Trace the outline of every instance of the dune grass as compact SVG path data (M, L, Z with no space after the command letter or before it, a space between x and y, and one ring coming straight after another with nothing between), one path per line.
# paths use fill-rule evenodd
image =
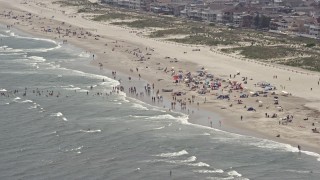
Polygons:
M141 19L130 22L114 22L110 24L119 25L125 25L134 28L147 28L151 27L164 28L169 28L173 26L173 24L162 19L154 18L147 18L145 19Z
M114 19L118 19L122 20L129 19L133 18L133 16L126 14L122 13L118 13L113 12L109 13L97 16L94 18L92 19L95 21L106 21Z
M283 62L279 63L282 64L295 67L299 67L313 71L320 71L320 61L319 56L310 56L312 57L298 58L293 59Z

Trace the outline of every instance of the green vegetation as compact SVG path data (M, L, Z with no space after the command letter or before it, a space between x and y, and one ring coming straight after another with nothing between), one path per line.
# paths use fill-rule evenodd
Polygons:
M301 58L297 58L290 60L289 60L285 62L281 62L281 64L287 65L290 66L299 67L310 70L315 71L320 71L320 61L319 56L313 56L309 57Z
M202 45L215 46L220 44L225 45L229 45L234 43L230 41L228 41L218 40L213 38L209 38L205 36L201 35L195 35L193 36L189 36L182 39L167 39L170 41L179 42L177 43L194 44Z
M95 17L95 18L92 19L95 21L106 21L114 19L119 19L123 20L125 19L129 19L133 18L133 16L122 13L108 13L106 14L100 15Z
M175 28L171 29L159 30L155 31L150 34L150 37L155 38L160 37L164 37L168 35L173 35L184 34L188 35L189 34L194 34L196 35L200 33L205 33L205 32L204 28L198 27L183 27L179 28Z
M282 37L283 39L287 39L293 43L299 44L304 43L304 44L308 44L312 43L317 44L319 43L318 40L304 37L290 37L283 35Z
M317 45L314 43L309 43L305 45L307 46L305 47L313 47Z
M85 7L80 9L79 8L78 13L94 13L97 14L95 13L103 14L107 12L107 11L102 9L96 8Z
M190 33L188 29L184 28L177 28L173 29L168 29L155 31L150 34L150 37L153 38L163 37L167 35L171 35L184 34L188 34Z
M82 6L86 5L90 5L94 4L87 0L59 0L61 1L56 1L52 3L55 4L61 4L61 6Z
M161 19L153 18L147 18L149 19L134 20L136 21L128 22L115 22L110 24L119 25L124 25L135 28L145 28L150 27L167 28L172 27L173 25L172 23L165 21Z
M245 47L234 48L223 50L225 52L230 52L241 51L241 53L239 53L247 58L256 59L264 59L281 58L285 58L283 57L298 55L296 54L300 52L295 50L295 49L282 46L247 46Z

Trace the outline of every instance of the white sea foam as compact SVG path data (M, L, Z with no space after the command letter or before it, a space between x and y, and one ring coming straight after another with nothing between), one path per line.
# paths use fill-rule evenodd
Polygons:
M115 85L114 80L112 81L108 81L102 82L98 85L109 87L107 88L111 87Z
M309 171L298 170L289 169L284 171L288 172L292 172L302 174L312 173L313 172Z
M181 164L191 166L200 166L198 165L203 166L202 165L207 167L208 167L208 166L201 164L203 165L197 164L199 163L196 163L192 164L192 162L196 161L198 159L194 156L192 156L190 157L185 160L174 160L170 158L171 159L162 159L156 160L154 161L160 162L164 162L174 164ZM202 163L201 161L200 163Z
M155 130L159 130L165 128L165 126L161 126L163 127L153 128Z
M0 37L9 37L9 36L2 34L0 34Z
M13 36L17 37L15 38L23 39L27 39L39 41L45 41L50 42L54 44L59 44L59 43L55 41L50 39L40 38L32 37L28 37L17 35L15 35L12 31L10 34L10 36L12 32L13 34Z
M15 52L46 52L61 48L61 45L58 44L57 46L50 48L44 48L30 49L15 49Z
M177 118L178 122L182 123L180 124L190 125L192 124L188 121L189 117L188 115L182 114L184 115L180 116Z
M63 89L68 90L72 90L70 91L78 90L82 90L80 87L68 87ZM88 90L83 90L85 91L86 91Z
M210 167L210 165L206 163L202 162L197 162L199 163L192 163L186 164L190 166L204 167Z
M44 62L47 60L43 57L35 56L31 56L27 58L31 59L29 60L33 60L33 62Z
M162 153L155 156L164 157L176 157L189 154L186 150L182 150L178 152L166 153Z
M201 134L204 136L210 136L212 134L206 133Z
M178 160L173 158L175 158L178 156L172 156L170 157L166 157L170 159L160 159L144 161L145 162L164 162L173 164L177 164L189 166L205 167L209 167L210 165L207 164L202 162L195 163L191 163L194 162L198 159L194 156L192 156L184 160ZM156 156L158 156L157 154Z
M79 152L79 150L80 150L84 147L82 146L78 146L80 147L70 149L66 149L65 152L70 152L75 151Z
M91 54L86 52L81 52L79 55L79 57L82 57L87 58L91 57Z
M135 109L140 110L150 110L148 108L140 104L137 104L135 103L131 106Z
M230 180L235 178L232 176L224 178L216 177L206 177L206 179L211 180Z
M178 119L169 114L165 114L163 115L152 116L147 118L145 119Z
M180 162L187 163L193 162L197 160L196 156L190 156L192 157L187 158L189 159L183 160Z
M299 152L298 148L292 146L288 144L281 143L269 140L264 139L260 139L252 137L250 138L254 140L252 141L251 141L247 144L251 145L265 149L276 150L280 151L293 152ZM302 150L301 153L303 153L307 155L312 156L317 158L317 161L320 161L320 154L314 152L306 151Z
M157 108L153 108L151 110L153 111L166 112L168 111Z
M5 89L0 89L0 92L7 92L7 90Z
M163 112L167 112L167 110L164 110L164 109L157 106L154 106L142 101L141 100L130 97L125 97L128 99L130 99L130 101L135 102L139 104L149 106L147 107L151 107L153 108L149 110Z
M39 106L41 105L39 105L35 104L31 106L27 109L35 109Z
M129 115L129 117L138 118L146 118L150 116L139 116L133 115Z
M215 170L197 170L193 171L193 172L205 174L208 173L208 174L211 173L221 173L225 172L221 169L217 169Z
M108 82L112 82L111 85L114 86L118 86L120 84L119 81L112 79L106 76L94 74L88 73L86 73L82 71L77 70L65 69L67 70L71 70L73 72L83 76L89 77L95 79L100 79L100 80L104 79L108 81Z
M95 130L80 130L80 132L93 133L97 133L102 131L99 129Z
M11 48L7 47L9 48L5 48L5 50L0 49L2 51L0 52L4 52L17 53L21 53L25 51L22 49L15 49Z
M61 117L63 121L68 121L66 117L64 117L64 115L60 112L56 113L51 114L51 116L57 117Z
M22 103L32 103L34 101L30 100L26 100L22 101Z
M20 100L21 98L20 97L16 97L16 98L13 99L15 100Z
M51 114L51 116L60 117L62 117L64 115L60 112L56 113Z
M32 49L28 49L25 51L32 52L46 52L61 48L61 45L59 44L57 44L57 46L50 48L46 48Z
M233 170L226 173L231 176L241 177L243 175L234 170Z
M20 56L20 55L26 55L26 53L23 53L23 52L22 53L18 53L18 52L17 53L13 52L13 53L10 52L10 53L1 53L0 55L2 55L2 56L13 56L13 55L17 55ZM3 50L2 52L4 52ZM1 47L0 47L1 48ZM1 49L0 50L1 50Z

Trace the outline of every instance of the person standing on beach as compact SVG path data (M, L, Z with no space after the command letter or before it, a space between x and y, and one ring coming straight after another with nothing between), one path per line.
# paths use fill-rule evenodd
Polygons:
M241 117L240 118L242 122L243 117L241 114Z

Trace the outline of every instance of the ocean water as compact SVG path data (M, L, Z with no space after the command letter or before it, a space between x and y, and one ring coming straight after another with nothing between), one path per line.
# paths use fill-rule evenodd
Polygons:
M295 147L267 140L235 134L188 123L188 115L178 112L169 112L162 108L142 102L139 98L134 98L122 92L113 92L113 87L119 85L119 77L113 78L109 70L101 70L89 65L92 55L72 46L45 39L35 38L20 32L9 30L1 26L0 31L0 93L5 94L0 97L0 179L97 179L120 180L152 180L179 179L183 180L220 179L283 179L320 179L320 156L315 153L304 151L300 154ZM132 84L142 87L146 85L143 81L133 80ZM123 84L126 90L130 87L130 81Z

